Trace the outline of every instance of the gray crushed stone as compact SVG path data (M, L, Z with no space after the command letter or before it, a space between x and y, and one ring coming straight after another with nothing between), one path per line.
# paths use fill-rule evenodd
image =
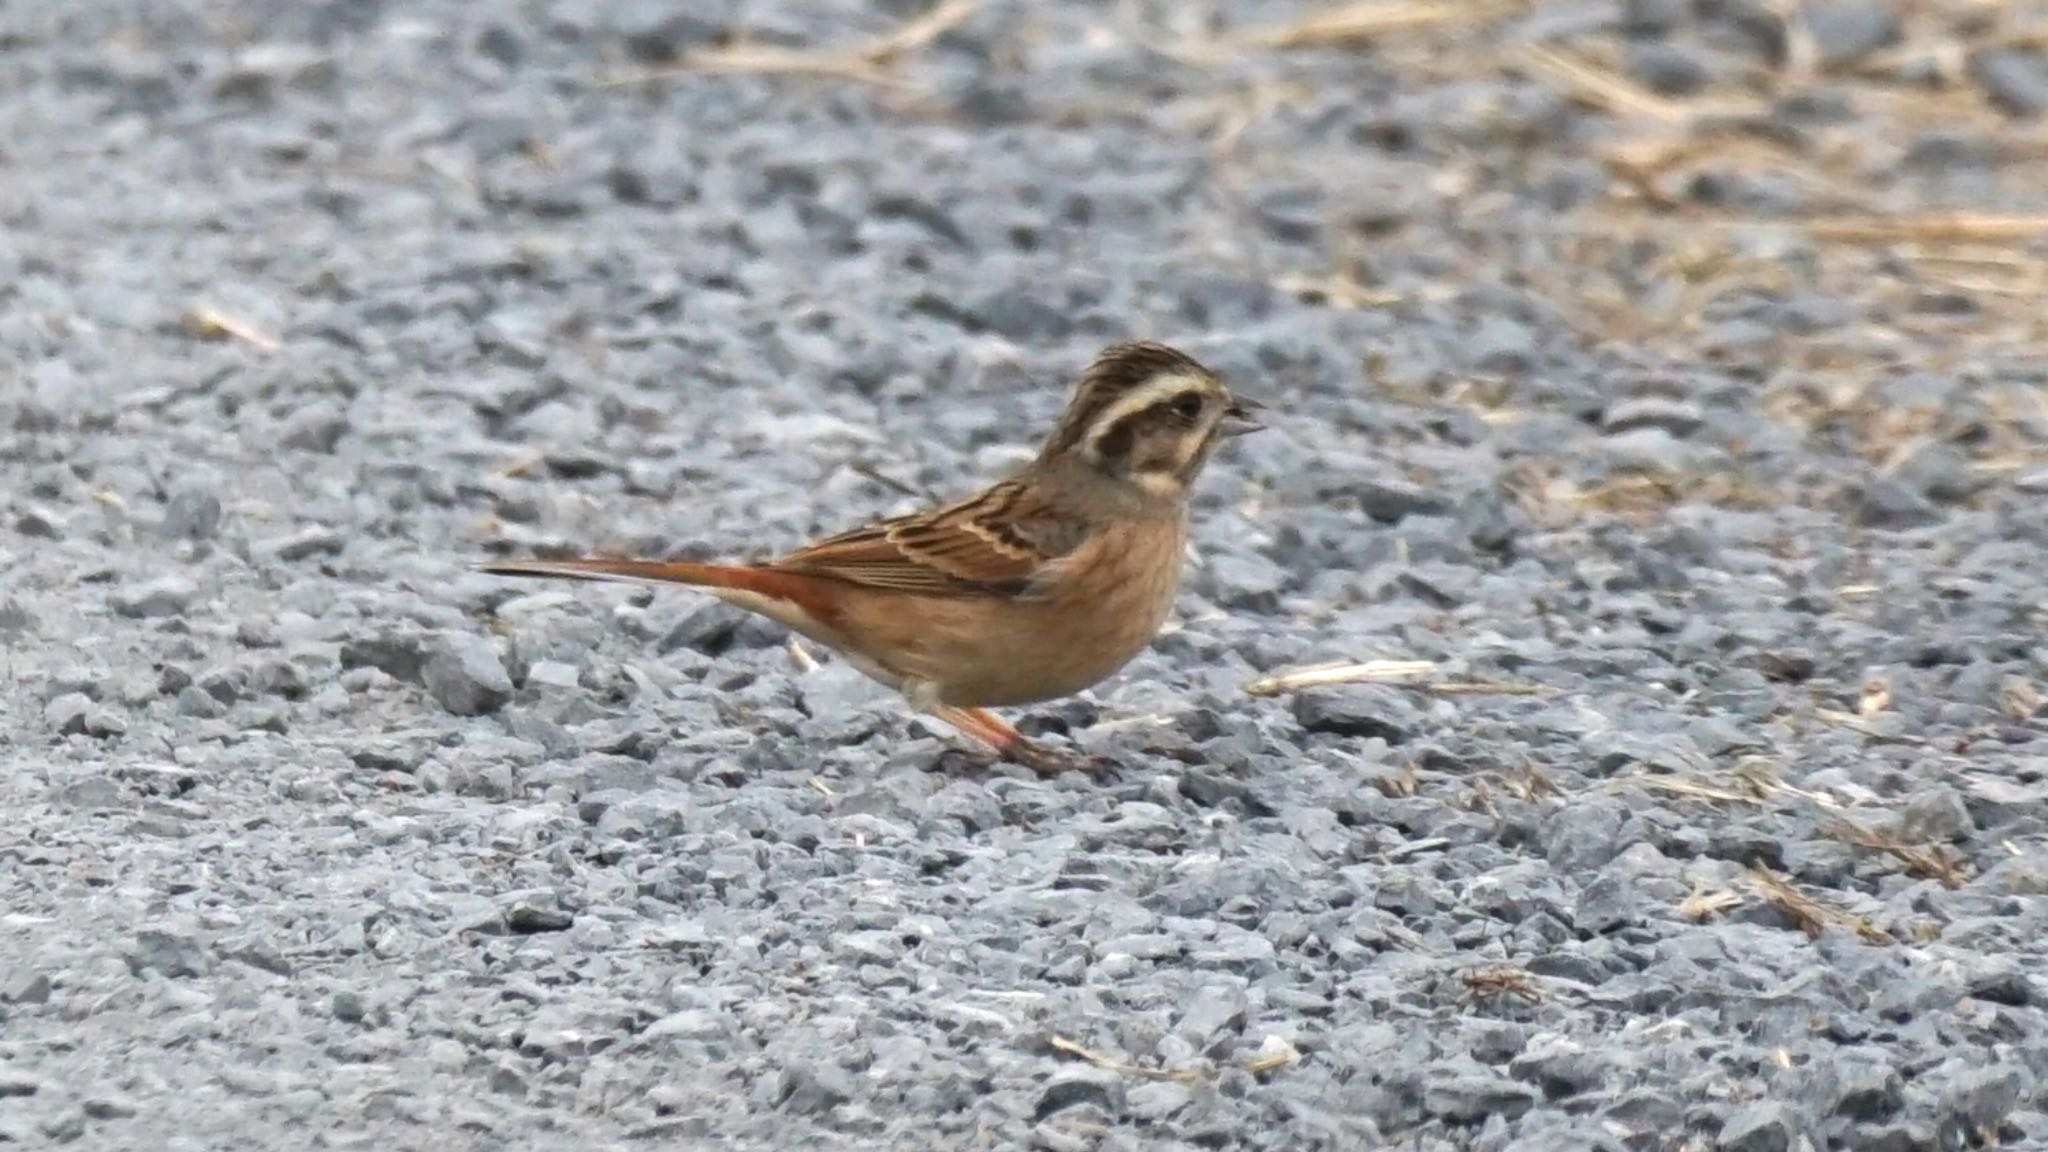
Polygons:
M2048 552L2039 350L1998 341L1997 300L1881 260L1850 276L1797 230L1728 235L1740 281L1718 296L1687 285L1705 231L1607 239L1649 190L1683 211L1822 215L1810 186L1711 158L1687 178L1624 189L1602 151L1627 125L1492 54L1541 37L1584 45L1666 99L1756 90L1797 45L1810 73L1751 130L1795 154L1856 158L1883 209L2039 213L2042 186L1982 122L1891 138L1847 92L1910 74L1922 15L1883 0L1815 4L1792 40L1772 5L1562 4L1362 48L1246 49L1199 61L1146 46L1300 16L1286 3L1128 8L990 3L893 64L897 85L813 74L601 82L735 39L784 50L860 44L920 12L917 3L105 3L0 9L0 152L0 806L0 1146L328 1148L1711 1149L2048 1147L2048 652L2040 577ZM1115 763L1100 780L988 766L827 654L799 662L779 630L683 592L510 583L470 572L480 556L575 548L696 556L763 554L1015 465L1090 352L1140 333L1180 342L1272 406L1271 431L1233 444L1203 481L1185 593L1172 628L1124 674L1082 697L1023 711L1026 730ZM1948 77L2015 125L2048 108L2039 50L2014 40ZM1433 661L1429 678L1251 695L1244 686L1309 664Z

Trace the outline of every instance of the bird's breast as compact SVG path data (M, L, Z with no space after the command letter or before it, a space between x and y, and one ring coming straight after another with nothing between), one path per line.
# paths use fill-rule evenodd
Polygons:
M973 636L953 629L950 641L934 635L932 676L945 703L962 706L998 706L1031 703L1079 692L1114 674L1150 642L1173 609L1186 535L1178 524L1152 523L1107 529L1071 554L1035 597L982 603Z

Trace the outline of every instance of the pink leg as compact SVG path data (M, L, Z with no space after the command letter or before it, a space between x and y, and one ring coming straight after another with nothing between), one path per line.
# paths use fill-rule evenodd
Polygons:
M1078 765L1072 759L1036 745L1003 720L984 708L939 707L934 714L966 734L988 745L999 754L1046 775L1054 775Z

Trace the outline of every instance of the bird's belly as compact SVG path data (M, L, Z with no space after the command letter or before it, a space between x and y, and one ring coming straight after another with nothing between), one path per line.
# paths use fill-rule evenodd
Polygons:
M1146 611L1131 611L1113 619L1098 610L1085 628L1076 628L1078 622L1047 613L1033 623L1026 618L992 630L984 637L934 661L934 679L941 703L964 707L994 707L1027 704L1069 695L1093 686L1115 673L1148 644L1161 622Z
M1085 593L1056 594L1041 600L1011 601L995 612L956 609L954 603L926 606L927 621L937 626L924 629L919 638L920 675L933 682L941 702L952 706L987 707L1027 704L1072 694L1106 680L1148 645L1171 610L1177 584L1177 547L1171 560L1130 556L1115 578L1093 582Z
M986 603L884 594L849 598L844 614L830 626L809 619L800 612L770 611L754 603L723 597L775 618L812 639L839 650L862 674L905 693L925 685L938 703L956 707L995 707L1034 703L1079 692L1113 675L1150 642L1172 606L1173 589L1163 595L1118 597L1085 608L1056 601L1006 604L992 613Z
M885 678L907 691L928 692L940 704L957 707L991 707L1032 703L1079 692L1111 676L1147 645L1170 612L1176 594L1184 537L1179 530L1105 533L1068 557L1043 594L1021 598L920 596L879 589L859 589L845 599L831 624L837 647L864 655L890 675Z

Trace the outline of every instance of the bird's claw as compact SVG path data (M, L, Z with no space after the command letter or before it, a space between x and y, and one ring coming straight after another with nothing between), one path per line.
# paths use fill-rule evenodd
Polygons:
M1099 775L1115 767L1114 761L1098 755L1050 748L1021 738L1004 749L1004 754L1010 759L1047 777L1057 776L1068 771L1076 771L1091 775Z

